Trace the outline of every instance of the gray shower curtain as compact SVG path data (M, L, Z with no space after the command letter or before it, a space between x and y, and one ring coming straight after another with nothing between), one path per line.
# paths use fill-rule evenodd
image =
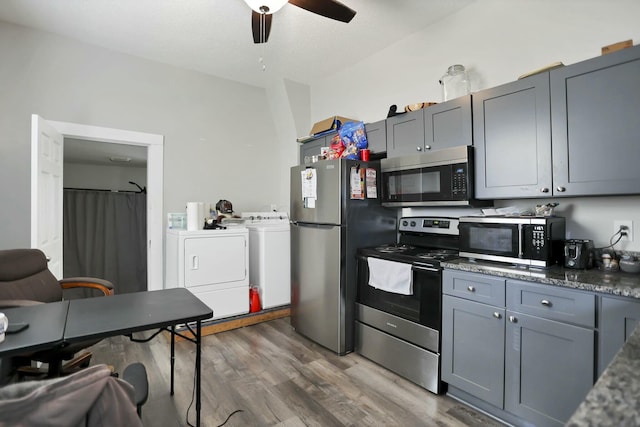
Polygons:
M116 294L134 292L147 290L146 211L146 194L88 190L65 189L63 205L64 212L63 235L63 277L87 276L107 279L113 283Z

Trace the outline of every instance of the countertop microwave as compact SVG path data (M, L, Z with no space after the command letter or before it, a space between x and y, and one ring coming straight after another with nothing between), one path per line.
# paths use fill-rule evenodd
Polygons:
M492 201L486 200L475 200L474 195L473 146L459 146L425 153L382 159L381 164L382 185L381 192L381 205L389 207L448 206L470 206L479 207L492 205Z
M501 216L471 217L459 217L459 255L463 257L535 267L548 267L562 262L564 258L564 243L566 227L565 217Z

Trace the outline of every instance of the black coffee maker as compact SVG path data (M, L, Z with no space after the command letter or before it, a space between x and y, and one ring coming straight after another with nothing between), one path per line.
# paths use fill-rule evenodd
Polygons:
M564 246L564 267L576 269L588 269L593 267L593 252L594 246L592 240L580 239L573 239L569 240L566 240Z

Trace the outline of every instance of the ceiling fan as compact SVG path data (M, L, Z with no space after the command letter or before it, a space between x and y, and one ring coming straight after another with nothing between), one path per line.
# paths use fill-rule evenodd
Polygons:
M244 0L252 10L252 30L254 43L266 43L268 39L271 27L272 19L272 14L276 12L286 4L289 3L313 13L332 19L347 23L351 21L356 12L343 4L335 0Z

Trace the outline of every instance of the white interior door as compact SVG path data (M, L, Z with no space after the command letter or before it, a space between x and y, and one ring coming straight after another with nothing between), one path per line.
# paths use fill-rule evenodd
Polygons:
M49 259L49 269L58 279L62 278L63 268L63 181L63 136L45 120L37 115L32 115L32 129L31 152L32 159L31 182L31 247L41 249Z

